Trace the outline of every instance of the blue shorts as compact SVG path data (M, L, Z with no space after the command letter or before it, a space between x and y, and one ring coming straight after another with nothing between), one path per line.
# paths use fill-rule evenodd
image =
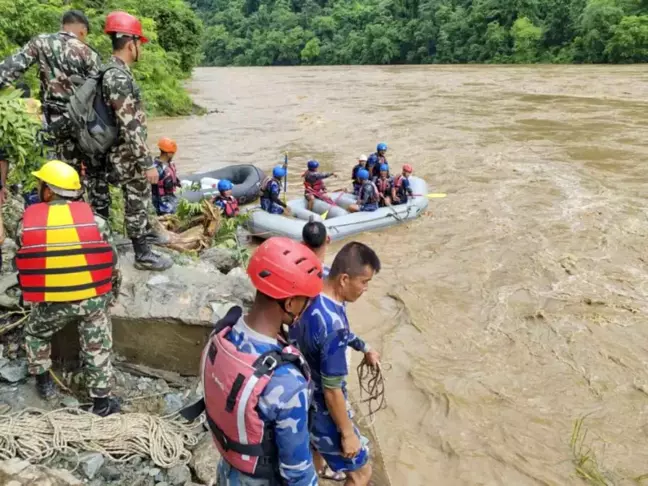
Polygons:
M360 204L360 209L361 211L372 212L377 210L378 208L378 203L369 203L361 205Z
M359 453L354 457L350 459L344 458L341 454L341 436L333 420L325 406L314 404L312 409L310 426L311 444L323 457L330 468L336 472L351 472L359 470L369 462L369 450L367 446L368 440L361 435L359 430L354 424L354 429L356 434L360 439L362 447ZM349 409L349 417L352 418L352 413Z

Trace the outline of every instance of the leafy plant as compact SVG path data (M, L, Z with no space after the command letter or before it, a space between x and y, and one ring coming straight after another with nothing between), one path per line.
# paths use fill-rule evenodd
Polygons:
M22 184L27 190L35 186L35 180L29 174L40 167L44 160L44 153L41 138L41 123L27 113L25 101L21 96L22 92L14 89L0 91L0 149L5 152L10 164L9 184Z
M219 229L214 238L214 246L235 250L236 252L239 263L246 266L250 257L250 252L248 248L241 245L237 235L238 228L245 225L249 219L249 214L245 213L233 218L225 218L221 219L221 223Z
M185 199L180 199L176 213L176 216L183 222L189 221L189 220L202 214L202 202L198 202L194 203L189 201Z

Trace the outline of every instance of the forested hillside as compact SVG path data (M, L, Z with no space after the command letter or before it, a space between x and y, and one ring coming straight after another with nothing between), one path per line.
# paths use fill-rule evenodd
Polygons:
M152 42L144 47L141 60L134 68L136 78L140 82L148 111L153 114L177 115L190 113L193 107L191 99L182 87L182 80L190 76L193 68L200 59L203 27L200 19L183 0L116 0L112 1L100 0L65 1L59 0L42 1L36 0L0 0L0 58L10 54L24 44L34 35L58 31L62 14L66 9L77 8L83 10L90 19L92 25L89 44L100 52L104 61L110 58L110 39L102 32L106 14L113 10L125 10L136 15L142 20L145 32ZM29 76L32 86L37 87L33 70Z
M533 63L537 62L582 63L648 62L648 0L255 0L189 0L207 26L204 42L204 63L210 65L382 64L415 63Z

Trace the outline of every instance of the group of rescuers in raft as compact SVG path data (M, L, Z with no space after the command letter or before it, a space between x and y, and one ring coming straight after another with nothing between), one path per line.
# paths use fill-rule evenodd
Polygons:
M361 155L353 168L351 176L354 194L357 198L357 203L346 208L351 212L367 211L372 212L381 207L408 203L409 198L413 196L409 178L414 170L410 164L403 165L401 174L394 177L390 174L390 169L386 157L387 147L386 143L378 143L375 153L369 156ZM175 141L166 137L157 142L161 152L155 162L159 175L159 181L152 189L153 204L158 215L174 213L177 207L176 189L181 186L173 160L178 148ZM278 165L272 170L272 177L267 177L260 184L260 208L270 213L290 215L290 209L281 199L282 181L286 175L286 166ZM324 180L338 175L332 172L320 172L318 160L308 160L307 169L302 175L305 190L304 195L307 202L307 208L312 212L315 199L320 199L333 205L337 203L328 197ZM213 203L221 209L224 216L233 218L239 214L238 202L232 194L233 182L223 178L217 185L218 193L213 199Z
M304 226L302 243L275 236L263 242L253 254L246 270L257 292L248 315L235 306L216 326L202 354L201 371L205 399L182 411L187 418L204 408L214 441L222 456L217 472L219 486L317 485L320 476L355 485L368 485L371 476L368 443L354 423L345 383L350 370L347 349L359 351L370 366L380 366L380 354L351 332L345 306L359 299L380 267L379 258L371 248L357 241L346 244L337 254L330 268L321 265L329 240L323 223L311 221ZM136 265L146 270L165 270L170 265L163 256L151 252L150 239L160 238L151 231L146 206L151 185L158 185L161 175L146 145L146 122L139 91L128 67L139 59L145 39L139 19L122 11L108 14L103 31L111 37L113 52L109 70L99 65L98 55L85 44L90 22L82 12L74 10L64 13L61 32L36 36L17 53L0 63L0 89L16 81L32 64L38 64L45 129L69 118L65 102L70 96L69 76L97 77L120 134L104 158L96 162L78 150L76 136L54 131L58 160L50 160L31 174L38 179L38 202L26 207L16 235L18 247L15 260L23 301L32 305L25 331L25 344L30 374L35 376L37 390L44 399L54 399L59 392L51 371L51 337L69 323L78 324L86 387L92 400L90 410L101 417L121 412L120 402L111 392L113 380L111 358L113 345L110 309L119 297L121 280L116 249L107 223L108 183L122 187L126 201L126 229L134 244ZM353 174L360 197L359 210L370 210L379 203L374 192L366 199L370 162L361 160ZM376 175L384 179L384 149L378 148ZM169 163L175 147L164 146L160 161ZM0 156L2 183L6 184L7 159ZM284 174L276 169L269 184L273 187ZM277 203L274 188L265 198ZM0 186L0 204L5 200L5 188ZM116 178L107 180L106 164ZM317 167L311 163L308 174L317 174ZM222 197L228 198L228 188L222 187ZM406 194L397 192L394 202Z

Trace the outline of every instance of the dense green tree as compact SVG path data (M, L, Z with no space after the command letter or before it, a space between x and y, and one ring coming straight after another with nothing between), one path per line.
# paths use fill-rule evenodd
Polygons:
M204 63L211 65L345 64L515 62L636 62L644 60L644 16L648 14L648 0L229 0L192 0L192 5L209 27L204 36Z

